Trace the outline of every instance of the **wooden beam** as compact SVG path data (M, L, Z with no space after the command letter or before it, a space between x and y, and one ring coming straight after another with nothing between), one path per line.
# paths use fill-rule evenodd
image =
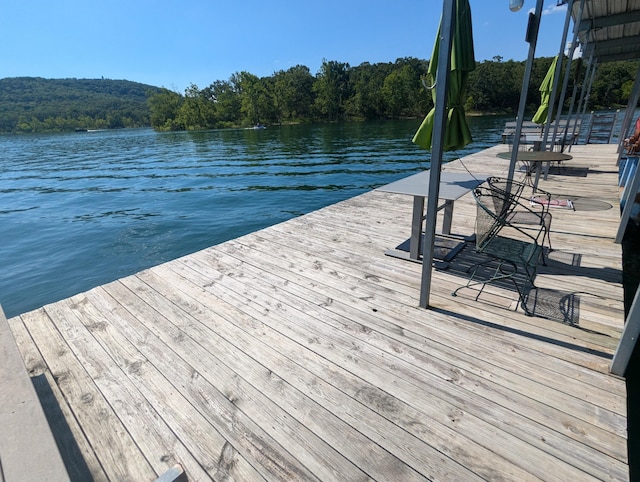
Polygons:
M640 10L636 10L634 11L628 11L623 13L600 17L592 19L584 19L580 21L578 29L580 31L588 31L588 30L604 28L614 26L640 21Z

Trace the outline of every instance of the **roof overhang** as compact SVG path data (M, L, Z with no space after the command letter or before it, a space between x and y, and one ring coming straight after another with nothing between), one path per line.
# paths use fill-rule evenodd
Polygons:
M574 23L578 28L578 39L582 49L582 57L588 60L593 54L593 59L598 63L625 60L640 60L640 0L577 0L573 1L572 16ZM584 6L580 17L581 2L584 1Z

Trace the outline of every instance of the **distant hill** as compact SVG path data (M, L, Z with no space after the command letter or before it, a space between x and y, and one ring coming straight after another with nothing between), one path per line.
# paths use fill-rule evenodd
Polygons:
M102 128L138 127L150 125L150 112L147 102L147 95L160 92L161 88L125 80L95 79L47 79L35 77L0 78L0 132L39 132Z

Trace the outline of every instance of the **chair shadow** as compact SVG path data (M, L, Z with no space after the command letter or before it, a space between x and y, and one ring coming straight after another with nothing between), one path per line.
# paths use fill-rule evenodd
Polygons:
M525 302L528 310L533 316L548 319L579 328L579 317L580 297L575 293L567 292L556 290L536 287L529 290L525 295Z
M526 277L519 271L515 276L515 281L523 291L523 301L527 310L531 316L548 319L592 333L609 336L580 326L580 294L588 295L588 293L541 288L528 284ZM539 264L537 274L555 274L585 276L615 282L621 282L622 271L611 268L593 268L581 266L582 255L557 251L549 251L545 249L545 264ZM487 263L479 268L477 272L478 277L482 279L491 279L496 264L489 263L491 258L481 253L476 253L474 243L467 242L463 248L450 260L444 266L436 264L436 268L468 280L472 268L480 263ZM518 294L511 280L491 281L491 285L508 291L514 294L514 300L518 300ZM478 292L477 301L482 301L482 293L480 289L472 287L464 289Z

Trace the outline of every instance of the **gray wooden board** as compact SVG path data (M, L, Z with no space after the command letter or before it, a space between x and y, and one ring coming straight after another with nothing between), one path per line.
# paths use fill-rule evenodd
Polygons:
M298 253L290 243L286 252L282 250L283 255L266 260L265 255L269 252L273 253L277 247L266 241L248 244L249 240L242 244L227 243L225 251L243 261L248 269L258 273L258 265L264 271L282 276L281 280L274 279L273 283L286 284L286 289L298 293L312 303L323 303L328 299L332 300L327 309L339 306L335 311L345 311L350 319L367 320L385 330L392 336L402 327L402 342L410 343L405 336L414 335L417 346L423 347L431 343L430 339L420 333L427 327L415 319L422 313L418 310L393 301L401 294L392 292L382 292L377 285L378 279L370 281L349 275L338 263L324 262L322 268L302 253ZM551 386L556 386L559 377L567 378L562 384L575 384L593 372L574 366L580 373L562 374L556 370L558 361L543 355L535 363L540 369L529 376L545 378L545 369L549 370L547 383ZM584 384L583 393L577 397L588 397L593 401L593 396L601 396L602 406L622 414L626 411L624 396L619 393L615 395L601 386L603 378L600 374L591 384ZM460 352L460 341L473 337L463 331L456 332L450 323L443 324L428 328L438 330L438 341L447 340L453 350ZM492 351L498 359L492 360L498 367L502 364L500 354L493 351L500 347L500 342L484 338L481 343L487 343L487 358ZM301 270L300 274L287 272L287 265L294 262ZM530 362L536 353L527 350L525 359ZM375 309L381 304L388 305L394 308L385 310ZM475 343L469 347L471 353L481 348ZM450 339L445 331L452 331ZM509 354L509 359L513 362L513 354ZM357 303L365 298L367 303ZM578 390L577 385L569 391ZM527 349L523 344L519 349Z
M79 424L41 354L29 333L21 317L14 317L9 320L12 331L20 348L28 372L34 376L45 376L51 394L55 399L55 404L61 415L62 419L50 424L57 440L63 439L58 445L71 480L84 480L91 479L97 482L107 481L108 477L102 468L94 450ZM60 429L57 425L63 425L65 433L61 434L55 432ZM46 316L45 312L40 312L42 316ZM47 407L42 403L46 413Z
M139 378L141 372L150 379L151 370L144 370L146 360L135 349L125 350L126 344L119 340L110 340L114 329L113 324L81 296L75 296L55 305L61 310L51 313L53 321L63 333L74 334L74 349L83 365L94 372L90 373L105 398L116 401L120 418L125 424L134 441L151 465L156 475L163 473L179 461L197 478L202 478L207 474L161 417L158 408L163 406L164 400L146 395L135 383ZM121 347L125 355L124 362L119 364L118 353L112 352L111 346ZM146 456L146 454L160 454L160 456Z
M31 481L54 480L63 482L70 479L34 387L28 374L19 351L1 308L0 309L0 466L0 476L9 481Z
M353 358L347 353L340 355L341 350L330 341L324 341L320 333L314 333L310 341L306 341L307 339L304 334L295 335L295 332L299 330L295 325L286 324L286 327L276 321L274 321L273 329L281 331L286 328L287 338L293 338L303 345L309 344L315 349L312 351L320 350L318 354L330 360L335 360L336 366L350 366L354 363L352 362L347 361ZM425 399L425 393L420 391L419 389L412 389L409 391L414 392L414 396L411 398L413 403L417 403L425 409L430 411L434 410L440 415L435 415L434 420L442 416L445 421L447 413L453 413L450 406L448 410L444 407L438 407L434 400L429 397ZM388 415L395 418L399 415L393 415L393 413L398 413L398 402L392 402L393 398L388 400L384 405L376 403L376 406L386 406L392 412ZM488 430L485 426L485 431L480 431L480 433L484 433L487 438L483 440L485 444L489 443L489 440L495 440L495 435L492 430ZM355 371L358 376L363 377L370 378L372 374L372 370L365 370L363 373L364 366ZM388 371L386 374L382 373L374 378L375 380L371 382L374 386L379 386L381 380L389 376ZM220 295L225 299L229 299L230 296L234 296L233 291L223 290ZM358 366L366 362L364 360L368 358L363 351L358 358L359 359ZM445 447L451 446L452 442L451 438L442 439ZM493 414L486 418L500 417L493 413L495 408L492 404L491 408L486 408ZM420 418L406 422L411 426L417 424ZM484 461L478 466L474 464L475 470L479 470L488 461ZM395 385L399 383L407 389L411 386L400 382L401 378L393 384ZM328 373L331 373L331 379L335 378L335 367ZM514 456L519 462L517 463L525 463L520 456ZM282 302L278 304L280 310L285 310L285 306ZM362 389L355 393L360 393L361 396L368 392ZM495 447L495 442L490 444L493 451L499 450ZM249 308L249 315L253 317L256 314ZM443 397L448 398L453 395L449 392ZM188 274L190 273L188 271L180 270L181 273ZM339 407L332 410L343 410L342 405ZM305 368L312 365L309 363L305 363ZM278 335L276 340L282 340L282 337ZM454 444L449 450L455 449L456 444ZM260 333L264 333L264 328L260 328ZM433 425L430 425L430 431L434 429ZM492 459L494 465L496 462L496 458ZM305 327L309 327L308 322L305 323ZM503 434L504 440L509 438ZM222 288L217 282L216 287ZM331 348L322 349L325 345L326 346ZM290 348L285 351L290 354ZM321 392L326 395L326 389ZM293 308L286 308L287 312ZM441 382L446 386L447 386L447 382ZM436 440L441 440L441 438L437 436ZM363 398L363 403L368 400ZM195 281L196 285L200 284L199 282ZM294 332L290 332L290 329L294 329ZM456 452L459 458L461 455ZM467 445L466 450L470 449ZM464 419L470 421L473 419ZM389 432L387 436L392 435ZM519 443L514 442L516 446ZM502 467L503 462L499 464ZM357 386L353 389L357 390ZM172 268L175 265L171 264ZM281 341L276 342L281 344ZM370 404L371 400L367 401ZM535 467L532 463L532 467L535 468ZM273 344L276 345L275 341ZM377 361L379 364L380 360Z
M127 429L110 403L101 392L74 353L73 349L62 336L45 310L41 309L21 315L34 341L40 348L42 355L59 387L77 419L90 440L93 447L108 478L121 480L134 479L141 480L154 479L156 475L130 436ZM47 305L53 312L62 308L52 305ZM101 352L96 352L93 356L100 356Z
M555 402L554 402L548 398L554 396L549 393L545 395L541 395L541 400L552 403L550 404L555 405ZM624 418L620 418L619 423L621 427L620 429L620 433L625 433ZM565 400L561 402L558 399L558 405L569 406L574 404L568 400ZM568 410L572 413L582 413L582 410L577 408L576 406ZM608 417L601 410L597 410L598 415L596 415L596 419L601 416ZM259 285L261 281L257 280L252 280L252 285L255 286ZM466 370L473 370L473 363L465 367ZM533 390L536 392L540 391L540 392L544 393L544 390L541 386L539 390ZM608 420L603 424L609 426L612 420ZM492 379L498 379L497 373L494 373ZM591 416L587 416L591 422L596 421ZM345 317L345 320L356 318L353 316ZM285 290L279 290L278 293L284 293ZM508 391L512 391L516 388L512 387ZM342 325L337 325L336 328L342 327ZM575 399L574 402L578 402L580 404L581 402ZM328 317L327 320L330 321L333 319ZM352 331L357 332L357 327ZM217 255L215 259L220 259ZM288 287L293 283L288 283ZM332 301L331 306L335 305ZM286 291L291 291L288 288ZM556 397L559 394L556 392ZM282 302L285 303L284 299ZM382 345L384 348L385 344Z

